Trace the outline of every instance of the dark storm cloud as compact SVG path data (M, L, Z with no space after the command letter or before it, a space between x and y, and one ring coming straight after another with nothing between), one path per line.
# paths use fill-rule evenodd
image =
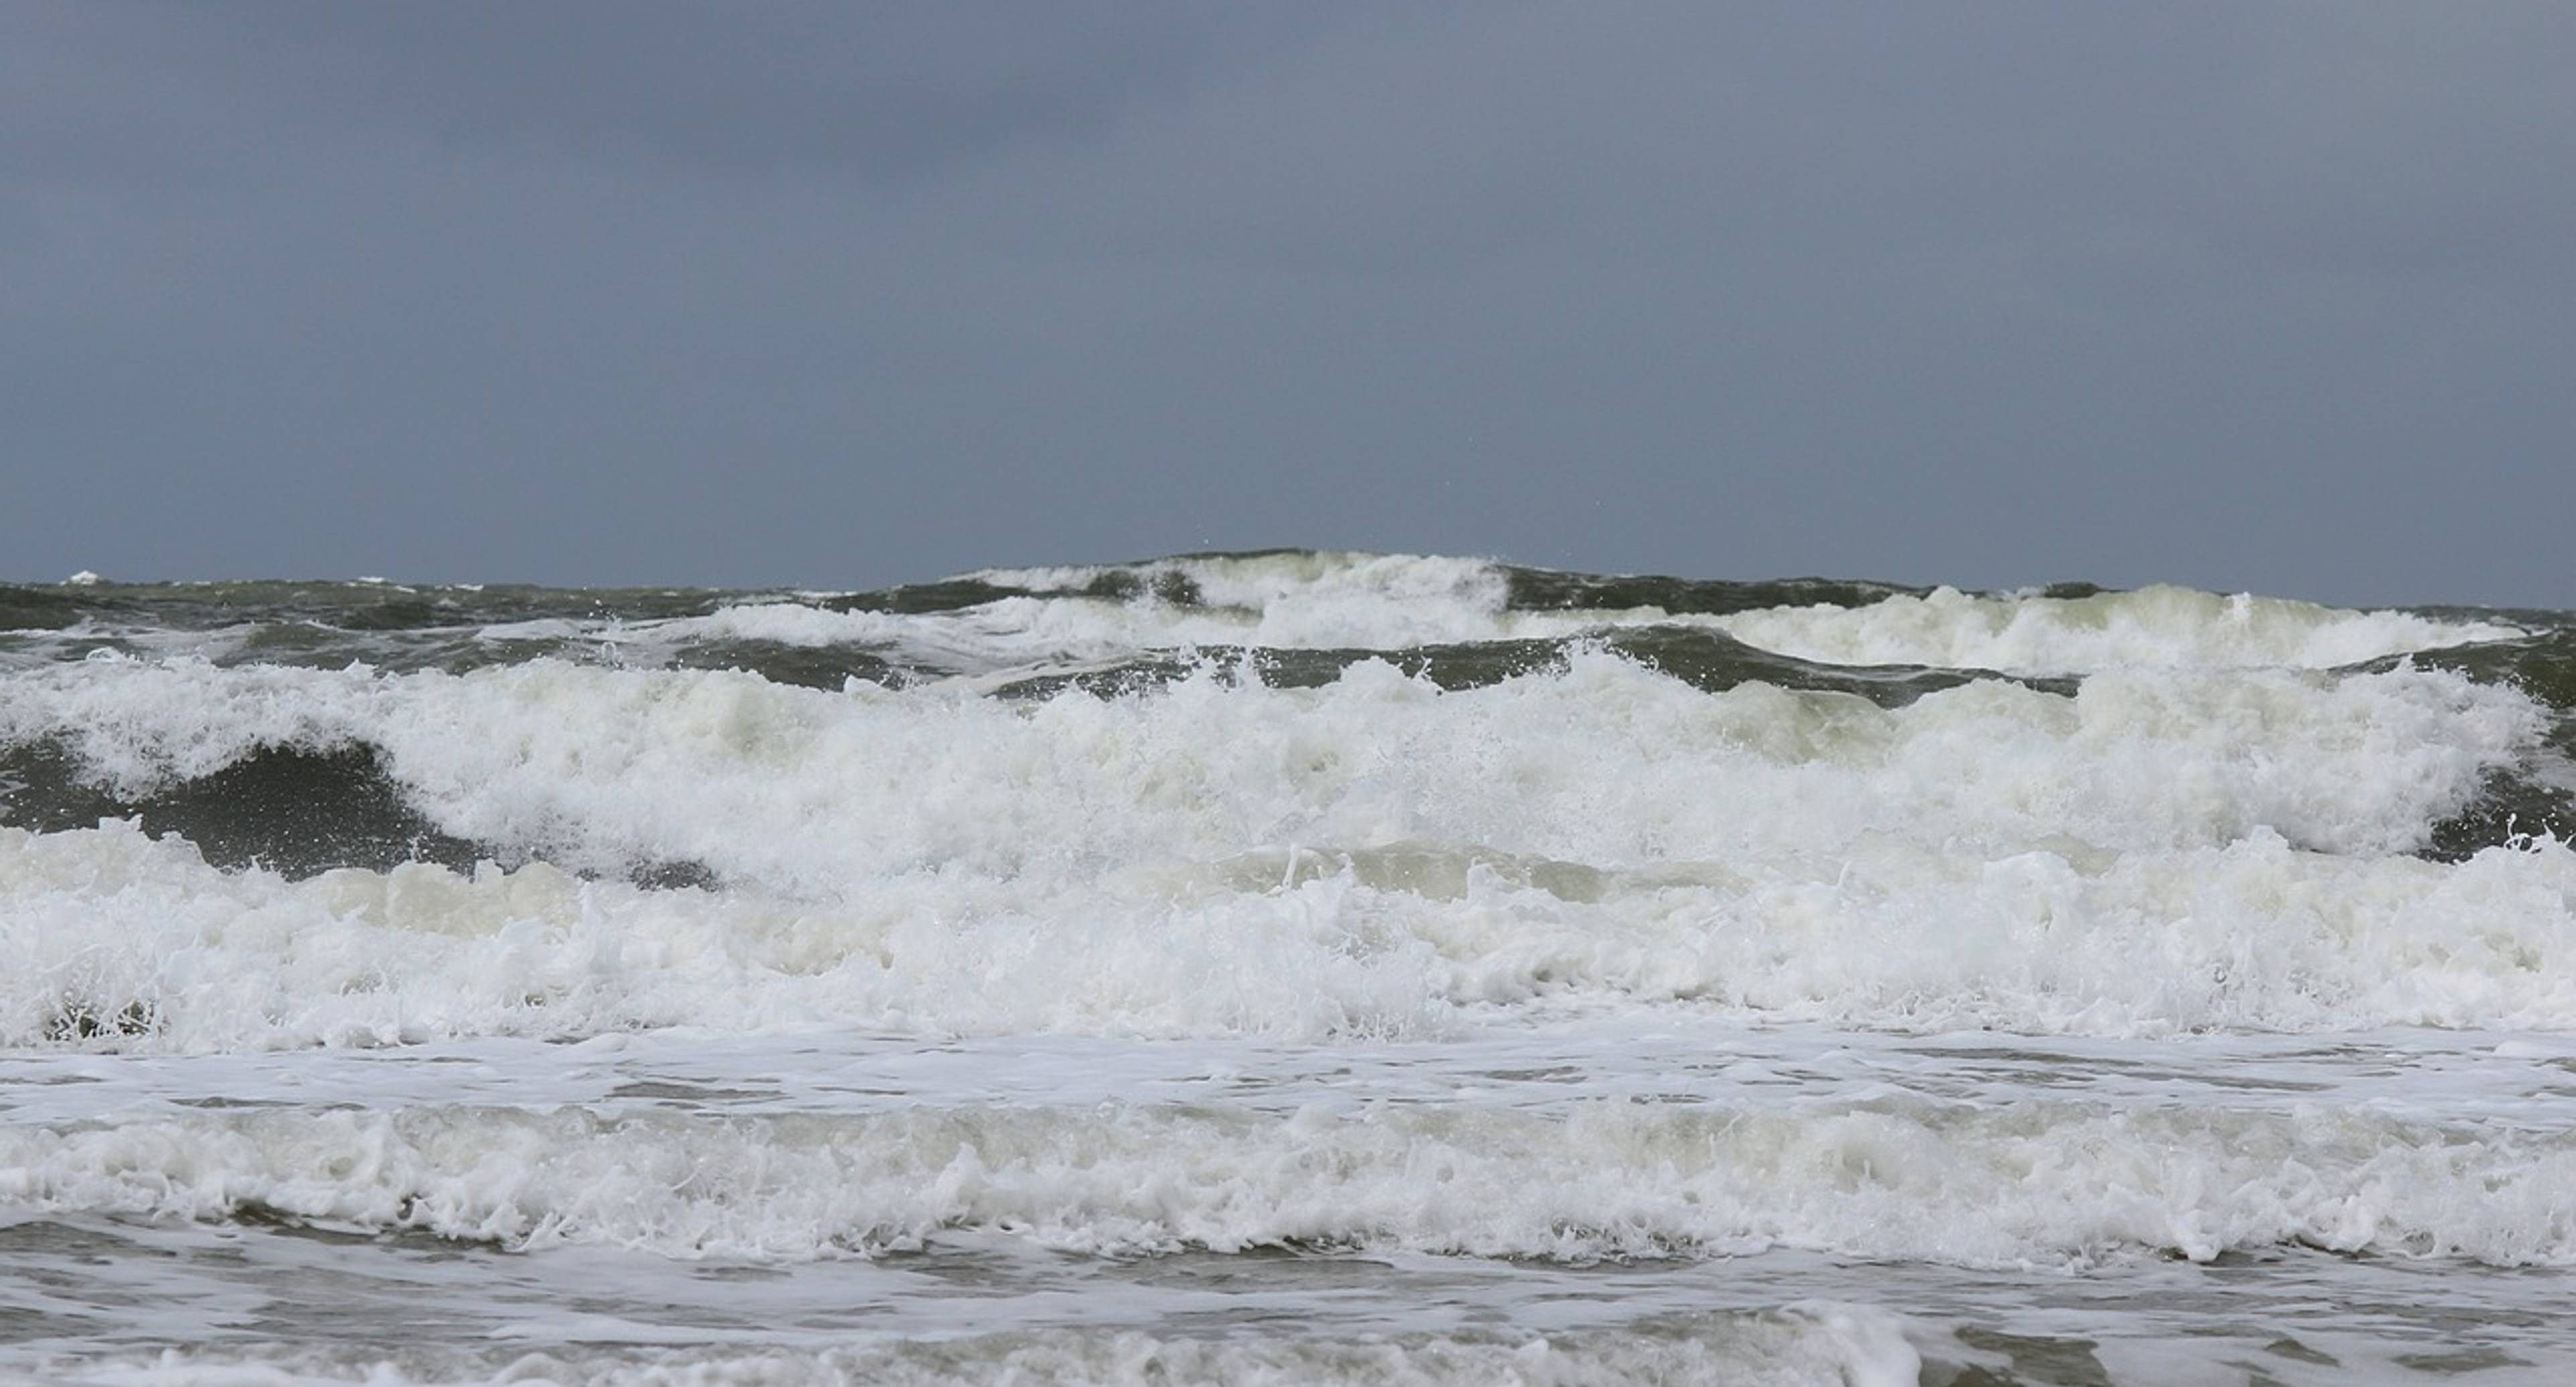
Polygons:
M2576 502L2572 233L2576 233L2576 20L2559 6L1219 5L757 6L22 6L0 19L0 392L14 458L0 540L21 575L388 571L436 577L842 584L924 577L971 565L1279 542L1476 552L1575 566L1743 575L1814 570L1990 584L2068 576L2268 588L2349 600L2576 601L2562 533Z

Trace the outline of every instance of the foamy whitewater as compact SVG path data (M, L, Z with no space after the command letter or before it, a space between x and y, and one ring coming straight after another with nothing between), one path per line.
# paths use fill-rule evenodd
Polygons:
M2576 616L2554 612L2360 611L2168 588L1977 593L1821 580L1745 583L1556 573L1461 559L1292 552L986 572L881 592L564 591L388 584L0 585L0 1380L58 1383L1752 1383L1953 1386L2576 1382Z

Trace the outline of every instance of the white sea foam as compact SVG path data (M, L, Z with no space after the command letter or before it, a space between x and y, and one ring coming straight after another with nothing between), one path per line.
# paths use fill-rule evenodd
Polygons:
M388 1113L261 1111L0 1132L0 1201L32 1212L200 1219L267 1213L360 1230L411 1229L516 1248L602 1243L673 1256L761 1260L916 1249L953 1233L1000 1234L1051 1249L1102 1255L1287 1246L1585 1261L1606 1257L1744 1255L1777 1246L1850 1257L1985 1266L2087 1262L2145 1252L2191 1258L2287 1245L2517 1266L2576 1262L2576 1137L2399 1122L2365 1111L2114 1110L2035 1099L2001 1110L1891 1102L1726 1110L1647 1103L1586 1103L1567 1116L1397 1105L1275 1114L1237 1108L960 1109L752 1118L443 1107Z
M66 1041L199 1051L319 1043L373 1045L467 1034L583 1035L639 1027L695 1026L751 1032L835 1024L982 1034L1013 1030L1180 1034L1416 1034L1438 1028L1443 1016L1424 950L1370 958L1328 907L1256 896L1126 914L1029 916L1035 896L992 904L929 876L887 882L879 893L827 908L743 892L658 891L580 882L547 865L466 877L418 864L381 874L346 869L291 886L267 872L216 873L179 841L152 843L128 825L40 837L0 829L0 936L23 962L0 979L0 1036L12 1044Z
M1042 593L1079 594L1112 577L1124 579L1137 596L1124 603L1012 600L948 618L990 641L1013 640L1023 657L1058 644L1066 653L1095 657L1117 650L1200 644L1381 648L1424 643L1559 637L1598 630L1655 625L1711 626L1762 648L1818 662L1870 665L1929 665L2047 674L2121 668L2259 667L2332 668L2404 653L2524 635L2500 623L2443 620L2406 613L2354 611L2249 595L2224 596L2168 586L2066 599L2031 595L1972 596L1950 588L1858 606L1785 607L1726 615L1669 612L1659 607L1557 611L1509 611L1507 574L1499 566L1471 560L1394 555L1297 553L1165 560L1139 565L987 571L970 577ZM1184 579L1200 603L1178 606L1157 599L1158 582Z
M1078 593L1114 576L1130 579L1149 594L1160 581L1184 580L1202 605L1263 613L1285 607L1329 608L1341 604L1408 610L1449 606L1494 613L1501 611L1508 597L1508 577L1499 566L1482 560L1436 556L1299 551L1267 554L1183 557L1142 564L984 570L964 576L998 586L1043 593Z
M2352 611L2247 595L2223 596L2164 586L2071 599L2029 595L1973 596L1949 588L1852 607L1784 607L1722 615L1669 612L1662 608L1513 610L1508 570L1487 561L1423 556L1304 552L1172 559L1132 565L990 570L964 576L1021 593L951 610L920 613L835 609L814 599L741 601L702 616L642 620L553 618L490 624L478 632L487 643L591 640L651 663L693 643L736 641L867 649L916 666L967 674L1123 659L1147 651L1195 648L1372 649L1546 638L1655 626L1714 628L1766 650L1823 663L1948 666L2049 674L2124 668L2333 668L2392 655L2523 635L2495 622L2441 620L2407 613ZM223 657L242 632L133 632L151 648Z
M1652 605L1620 609L1513 610L1504 569L1481 561L1411 556L1299 553L1168 560L1139 565L986 571L968 577L1032 593L937 613L843 612L797 602L742 603L706 616L634 624L609 634L642 647L711 639L761 640L808 647L856 645L959 671L1112 659L1147 650L1193 647L1376 648L1521 639L1560 639L1592 632L1652 626L1702 626L1798 659L1861 665L1936 665L2046 674L2122 668L2336 667L2402 653L2519 636L2521 631L2494 623L2447 621L2405 613L2351 611L2243 595L2228 597L2165 586L2068 599L2033 596L1971 596L1946 587L1923 597L1900 595L1859 607L1786 607L1724 615L1673 613ZM1123 597L1086 596L1114 578ZM1193 600L1167 600L1179 581Z
M1749 644L1804 659L1856 665L1926 665L2048 674L2124 668L2255 667L2332 668L2410 652L2520 636L2516 628L2485 622L2448 622L2406 613L2351 611L2248 595L2222 596L2170 586L2078 597L1973 596L1945 586L1923 597L1899 595L1862 607L1813 606L1776 608L1718 618L1715 624Z
M2278 839L2122 860L2093 875L2048 852L1965 868L1910 851L1881 853L1838 882L1770 873L1732 883L1520 871L1415 854L1318 856L1293 887L1250 885L1227 869L1031 890L914 874L838 904L578 882L544 865L464 877L427 865L331 873L304 883L204 867L187 847L118 827L40 837L0 830L0 940L21 963L0 980L0 1040L187 1051L397 1042L481 1034L563 1036L673 1026L757 1033L828 1025L946 1034L1437 1036L1499 1008L1676 1004L1746 1020L1819 1020L1926 1031L1987 1026L2033 1032L2142 1036L2205 1028L2312 1029L2399 1024L2576 1028L2576 855L2559 846L2490 851L2456 869L2408 860L2352 861L2294 852Z
M0 979L0 1033L191 1049L656 1027L847 1023L948 1032L1439 1035L1474 1007L1669 1001L1775 1018L2131 1034L2213 1026L2576 1025L2576 856L2551 841L2449 867L2397 856L2540 735L2529 701L2440 672L2095 675L2073 698L1985 682L1884 711L1860 699L1747 685L1715 696L1606 655L1557 670L1449 694L1371 663L1318 690L1271 690L1201 674L1159 693L1008 704L956 694L794 690L746 674L624 671L543 661L456 676L116 662L8 675L0 736L58 739L126 795L223 767L262 746L379 746L406 794L446 831L573 866L685 860L712 868L723 891L648 892L538 867L463 876L425 865L290 884L265 872L225 874L126 825L45 837L0 830L0 938L29 965Z
M1650 612L1630 621L1584 613L1503 611L1501 603L1473 593L1417 603L1400 601L1380 593L1326 588L1314 592L1286 593L1250 606L1171 605L1146 592L1128 599L1011 596L952 611L914 614L862 610L840 611L792 602L738 603L706 616L629 625L613 635L645 652L708 640L752 640L804 647L851 646L888 653L913 663L965 673L1120 659L1147 651L1188 648L1395 649L1417 645L1580 635L1588 631L1659 618Z
M757 641L812 648L850 646L889 653L909 663L963 673L1111 660L1153 650L1202 647L1391 649L1421 644L1572 635L1618 622L1583 613L1508 613L1506 574L1496 565L1476 560L1393 555L1288 553L1164 560L1150 564L981 571L963 577L1020 593L952 610L923 613L835 609L808 601L744 601L703 616L621 624L598 634L643 655L704 641Z
M104 783L130 796L214 771L264 747L378 746L418 805L451 834L571 853L702 861L726 877L809 894L835 894L909 870L998 877L1076 874L1306 844L1354 848L1424 842L1608 867L1658 861L1838 861L1860 842L1895 839L1992 856L2073 843L2110 851L2219 845L2266 826L2304 847L2357 854L2405 850L2474 795L2483 775L2536 748L2546 715L2517 692L2415 670L2335 678L2286 672L2101 674L2070 698L1993 681L1947 690L1890 711L1851 696L1744 685L1713 696L1613 656L1577 653L1566 667L1449 694L1371 661L1318 690L1241 686L1208 669L1163 691L1104 700L1078 692L1016 705L955 693L825 692L778 686L746 673L614 670L545 660L458 676L117 661L1 675L0 740L62 742Z
M60 752L96 786L180 822L210 810L154 797L270 749L366 750L424 820L517 866L228 871L134 821L0 838L0 1267L39 1336L0 1349L47 1381L1279 1382L1911 1381L1969 1369L2045 1377L2007 1335L2040 1334L2085 1381L2234 1381L2262 1354L2268 1381L2416 1372L2421 1326L2518 1326L2448 1366L2553 1365L2549 1326L2576 1254L2576 1153L2562 1082L2576 1022L2576 849L2546 836L2439 863L2412 855L2505 774L2551 784L2553 712L2514 690L2438 670L2338 671L2360 660L2507 634L2503 627L2153 589L2086 599L1929 597L1728 615L1509 610L1510 574L1476 561L1291 554L981 576L1032 594L942 613L835 612L828 601L751 601L676 621L521 621L350 637L400 667L569 653L454 674L220 665L267 647L309 657L335 633L78 628L13 639L0 687L0 804L53 820ZM1713 694L1580 638L1520 675L1453 692L1370 659L1313 688L1272 688L1215 646L1376 646L1563 635L1679 620L1807 659L2082 674L2081 683L1983 680L1903 705L1748 683ZM824 691L688 668L711 642L855 648L963 678ZM402 1285L455 1325L378 1362L342 1348L346 1314ZM1031 670L1117 664L1176 651L1176 682L1117 695L978 696ZM2412 1284L2477 1285L2473 1314L2333 1316L2279 1339L2268 1321ZM209 850L310 832L264 800ZM481 1243L281 1236L277 1221ZM708 886L648 891L627 871L677 863ZM2095 1290L2156 1306L2106 1334ZM2250 1310L2232 1252L2280 1272ZM2225 1288L2227 1324L2161 1298ZM1920 1316L1800 1303L1856 1293ZM347 1272L347 1295L309 1304L297 1290ZM1606 1285L1661 1277L1652 1310Z

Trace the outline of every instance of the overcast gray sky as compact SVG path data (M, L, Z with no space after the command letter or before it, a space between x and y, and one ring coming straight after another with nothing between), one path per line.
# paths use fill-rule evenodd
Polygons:
M1283 545L1483 554L1556 567L1747 577L1813 573L1983 585L2170 581L2352 601L2576 602L2576 4L2469 3L1207 3L222 3L0 2L0 574L19 578L387 575L431 580L872 586L991 565Z

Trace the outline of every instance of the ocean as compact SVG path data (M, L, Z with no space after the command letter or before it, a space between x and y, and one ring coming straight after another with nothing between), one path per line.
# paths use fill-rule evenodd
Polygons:
M2576 615L2543 611L2360 611L2167 587L1978 593L1862 582L1589 576L1454 558L1283 552L985 572L882 591L572 590L362 582L0 586L0 1380L53 1383L1798 1384L2036 1387L2576 1382Z

